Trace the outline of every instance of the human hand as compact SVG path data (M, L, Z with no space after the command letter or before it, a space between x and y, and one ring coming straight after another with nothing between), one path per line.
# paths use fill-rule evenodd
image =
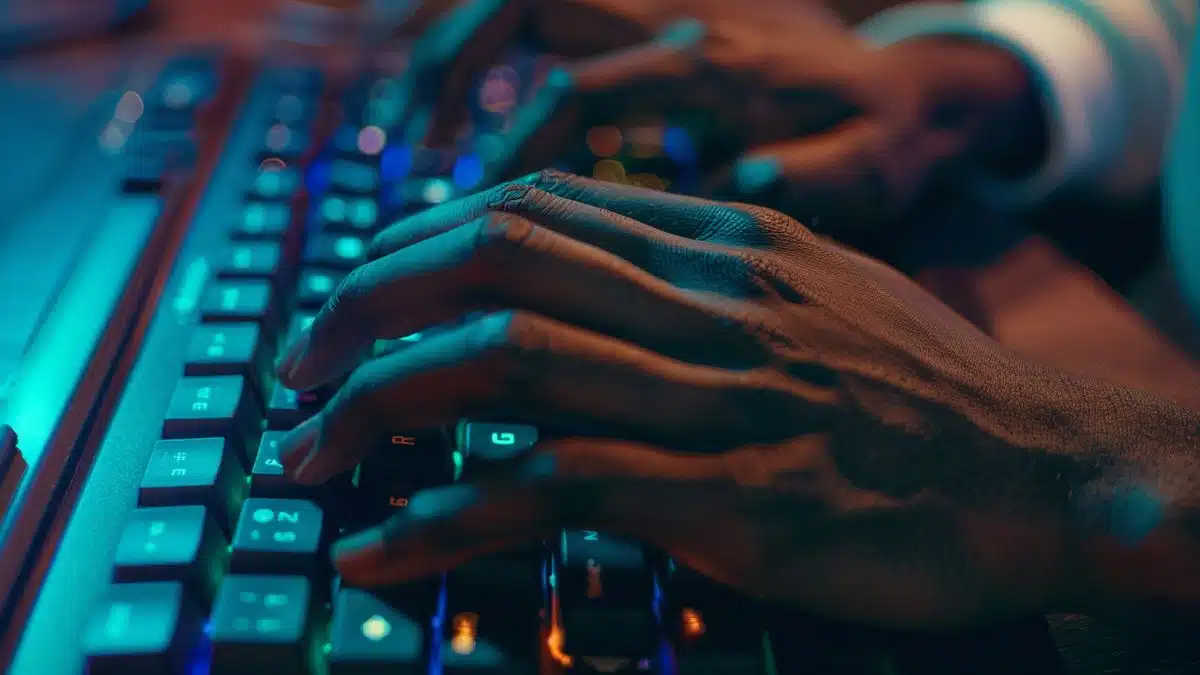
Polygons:
M705 575L749 592L835 615L893 625L942 626L1048 609L1061 565L1056 533L1063 508L1058 450L1068 442L1038 394L1063 390L1045 370L1016 359L898 272L814 235L794 220L766 208L712 202L545 171L415 215L383 231L373 243L374 260L352 272L278 366L283 384L303 391L350 375L325 408L282 442L283 464L302 483L318 483L357 466L379 435L443 427L463 417L528 422L575 434L541 443L528 454L463 477L465 482L415 495L405 512L336 549L337 568L350 581L374 585L417 578L455 566L472 556L550 536L558 527L600 529L646 542ZM385 356L363 362L373 343L472 317Z
M1008 164L1012 148L1037 154L1039 143L1027 142L1028 130L1039 128L1039 110L1024 68L1005 51L982 43L917 40L878 50L865 43L835 17L834 3L769 0L746 4L719 0L472 0L445 11L446 2L424 2L406 29L424 29L412 50L411 64L401 83L404 120L432 118L429 144L447 144L465 119L464 104L475 81L519 37L531 38L541 50L568 57L526 104L515 111L507 134L478 138L487 186L554 163L591 127L648 111L668 120L701 117L708 131L697 141L716 172L706 190L713 196L765 204L818 224L830 232L868 228L902 215L930 184L968 160Z

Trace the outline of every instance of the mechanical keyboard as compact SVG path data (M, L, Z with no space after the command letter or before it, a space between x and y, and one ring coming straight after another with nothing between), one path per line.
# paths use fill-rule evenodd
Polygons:
M592 531L567 531L542 545L480 558L438 578L381 590L343 585L328 560L330 542L404 508L416 490L455 481L467 457L533 445L539 430L501 421L466 421L437 433L396 429L356 471L320 488L297 486L284 477L275 444L322 403L320 393L289 392L270 371L281 345L308 323L345 274L364 261L369 240L384 224L477 187L481 166L469 153L415 149L389 137L396 93L391 74L367 68L341 75L330 69L205 52L170 58L144 89L123 94L98 139L125 167L113 193L120 204L154 203L153 231L130 233L146 256L125 281L120 303L121 348L111 354L106 386L75 407L89 410L88 430L63 458L56 490L35 509L16 501L3 544L12 587L0 620L5 632L2 672L20 675L382 674L511 675L636 672L688 675L1004 673L1058 673L1057 653L1041 617L1000 629L949 636L901 635L837 624L740 596L635 543ZM519 99L537 76L537 60L495 70L471 118L476 133L503 133L503 102ZM671 180L686 181L688 169L662 152L639 151L643 177L604 151L586 157L598 175L653 184L657 165L675 165Z

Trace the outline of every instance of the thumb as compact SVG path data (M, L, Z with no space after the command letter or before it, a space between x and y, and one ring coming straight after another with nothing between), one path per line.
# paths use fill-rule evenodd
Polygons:
M661 533L686 520L686 506L671 487L701 482L718 477L722 464L717 456L683 456L639 444L583 439L564 439L540 446L518 461L467 467L466 474L475 469L478 476L458 484L424 491L412 497L407 508L383 524L337 542L332 555L339 571L349 582L367 586L384 585L424 578L450 569L476 556L545 539L562 529L598 529L660 545Z
M897 216L906 209L927 172L932 158L939 153L940 140L918 144L925 147L905 148L884 125L859 118L819 134L754 148L728 167L716 174L708 186L709 193L716 199L742 201L766 205L789 214L818 231L843 231L859 229Z

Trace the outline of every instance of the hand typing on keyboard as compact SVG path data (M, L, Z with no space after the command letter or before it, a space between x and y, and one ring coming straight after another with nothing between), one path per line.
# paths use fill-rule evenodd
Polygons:
M427 140L434 145L448 143L464 120L461 104L478 78L518 38L531 36L541 50L570 57L514 116L508 134L478 139L490 185L555 163L589 127L618 121L622 116L648 113L694 127L704 156L726 166L711 177L710 193L773 206L831 228L874 226L906 210L931 182L965 161L1026 167L1041 157L1041 118L1032 81L1016 57L986 41L908 40L888 48L876 49L835 18L838 1L762 0L748 4L721 0L589 0L577 1L471 0L439 13L447 3L430 0L401 28L419 34L399 99L409 102L403 117L434 122Z
M1072 494L1112 457L1135 446L1122 430L1095 417L1114 414L1111 388L1074 380L1008 353L898 272L812 234L796 221L766 208L707 201L545 171L420 213L385 229L373 242L372 261L351 272L277 366L282 383L300 391L348 378L324 408L280 441L281 461L300 484L318 484L356 467L389 429L433 430L466 418L515 420L561 431L505 461L468 462L459 482L417 494L391 521L340 542L334 560L344 578L362 586L420 579L479 555L549 537L562 528L594 528L644 541L698 572L751 593L840 616L895 625L938 626L993 619L1020 612L1070 609L1064 593ZM372 344L448 323L451 328L364 362Z

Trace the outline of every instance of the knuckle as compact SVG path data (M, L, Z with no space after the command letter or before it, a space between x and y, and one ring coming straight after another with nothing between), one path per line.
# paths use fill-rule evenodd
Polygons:
M530 221L506 212L489 211L475 222L472 246L472 254L490 265L497 266L508 266L519 251L524 248L537 227Z
M547 168L529 175L519 180L540 190L561 196L573 190L577 184L577 176L557 169Z
M550 333L545 319L527 311L507 309L487 314L478 321L468 335L471 351L489 355L488 361L494 371L491 375L499 385L498 391L514 403L528 400L542 361L541 357L551 349Z
M486 208L490 210L509 212L527 212L545 204L553 199L555 195L554 191L540 179L535 177L546 172L540 172L498 186L488 196Z
M368 363L352 371L345 381L327 405L324 414L329 418L336 420L344 419L349 415L368 418L373 415L373 411L379 409L379 399L383 390L384 376Z
M742 218L740 225L747 231L754 231L760 234L765 245L778 244L781 240L794 241L808 240L814 237L813 233L800 222L777 210L754 204L739 203L730 205L732 210L740 214Z

